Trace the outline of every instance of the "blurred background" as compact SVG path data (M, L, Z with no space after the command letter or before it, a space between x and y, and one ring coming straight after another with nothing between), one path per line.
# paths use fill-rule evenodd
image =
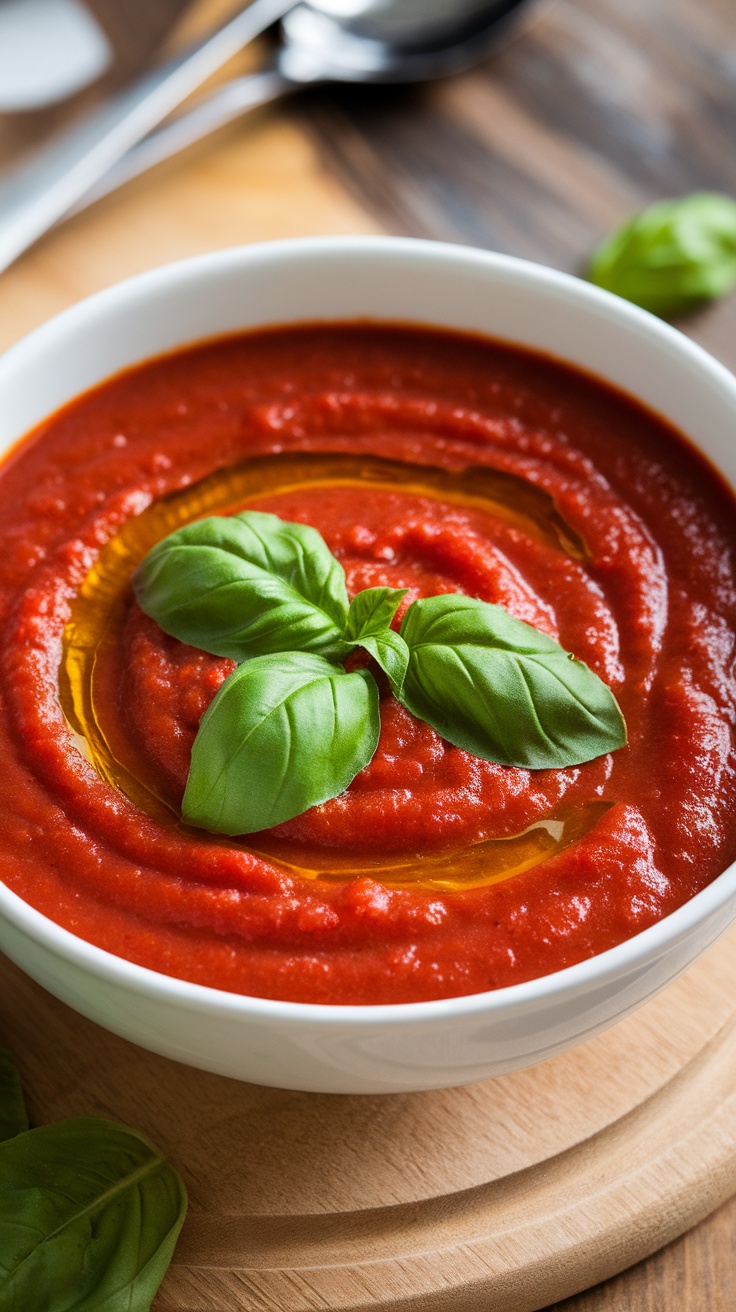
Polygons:
M448 46L445 0L375 0L369 20L357 18L361 0L323 0L321 27L307 30L296 15L239 52L205 83L210 92L269 67L286 40L293 61L250 87L253 100L285 92L285 73L299 80L300 87L241 116L56 226L0 274L0 349L75 300L117 280L166 261L234 244L309 234L384 232L452 241L506 252L580 274L594 249L612 229L651 202L705 190L736 196L736 13L733 0L495 0L492 26L479 0L457 0L456 56L445 65L436 56ZM0 0L0 221L13 169L157 64L223 25L236 8L221 0ZM606 1285L564 1303L565 1312L733 1312L736 1262L736 1207L734 1202L669 1249ZM736 368L736 295L732 294L681 321L680 326L731 367ZM376 35L391 20L402 57L418 55L411 25L420 18L430 23L412 77L467 65L463 71L406 85L383 84ZM328 55L372 79L367 84L319 82L330 70ZM332 47L336 24L348 44Z
M499 35L497 49L464 74L412 86L318 85L251 112L68 222L5 275L0 290L0 344L6 345L35 323L82 294L151 265L218 246L309 233L385 231L486 246L579 273L599 241L627 216L653 201L704 189L736 194L736 16L729 0L525 0ZM223 23L235 7L227 0L0 0L0 168L7 170L35 145L142 73L148 65ZM726 299L686 325L704 345L727 362L736 337L734 298ZM273 37L263 37L225 65L214 81L223 83L272 61ZM398 0L415 15L447 0ZM360 0L322 0L339 15L360 7ZM466 17L474 0L453 0ZM378 11L392 0L372 0Z

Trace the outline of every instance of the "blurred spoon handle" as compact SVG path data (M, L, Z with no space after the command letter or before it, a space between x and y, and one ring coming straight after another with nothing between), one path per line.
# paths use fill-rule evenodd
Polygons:
M296 84L288 80L274 68L255 74L234 79L201 99L194 107L150 134L130 150L74 205L69 214L77 213L134 178L180 151L204 138L249 110L268 103L295 89Z
M155 69L98 108L53 141L7 179L0 188L0 271L8 267L18 256L64 215L105 173L235 53L291 9L296 0L253 0L252 4L198 44Z

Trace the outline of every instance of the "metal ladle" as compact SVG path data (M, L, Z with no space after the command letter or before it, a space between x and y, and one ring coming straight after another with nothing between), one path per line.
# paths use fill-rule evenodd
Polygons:
M325 81L358 82L414 82L438 77L465 69L482 58L504 35L515 12L525 0L313 0L295 5L293 0L256 0L204 41L146 75L57 138L12 175L0 189L0 272L59 220L247 110L303 86ZM205 98L189 112L154 131L169 114L244 45L281 18L281 40L271 68L251 76L235 79Z

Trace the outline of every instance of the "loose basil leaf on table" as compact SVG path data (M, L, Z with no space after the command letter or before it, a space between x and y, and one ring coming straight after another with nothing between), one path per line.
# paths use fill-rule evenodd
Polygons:
M680 199L660 202L649 207L614 232L596 251L591 261L588 276L592 282L665 318L677 316L723 294L736 284L736 200L716 193L702 192Z
M153 1146L129 1129L97 1118L76 1118L25 1132L0 1144L0 1312L147 1312L170 1262L186 1211L186 1191L180 1177Z
M414 714L430 723L443 738L477 756L503 764L533 769L558 768L579 764L626 745L626 729L619 707L609 688L583 663L574 659L549 637L495 605L453 594L418 600L408 610L400 631L411 653L399 700Z
M377 746L380 728L377 685L365 669L348 672L319 656L294 652L254 658L240 666L224 683L203 716L192 752L191 765L181 813L189 823L221 834L240 835L272 827L340 794L372 757Z
M348 643L361 645L364 637L376 635L389 628L400 603L409 589L395 589L388 587L373 587L357 593L351 602L343 635Z
M342 636L349 605L343 569L316 529L261 512L247 511L231 516L214 516L191 523L162 540L147 555L132 577L138 604L168 634L208 652L240 661L256 656L290 650L310 651L340 659L349 649Z
M28 1130L29 1124L20 1079L11 1053L0 1047L0 1142Z
M360 644L377 662L388 676L394 695L399 696L403 684L409 659L409 650L403 638L390 628L373 635L360 638Z

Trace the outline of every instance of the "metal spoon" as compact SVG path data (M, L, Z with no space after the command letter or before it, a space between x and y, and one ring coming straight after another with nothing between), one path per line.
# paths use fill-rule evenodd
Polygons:
M61 218L111 166L177 107L210 76L250 41L292 8L295 0L253 0L252 4L204 40L149 73L100 106L53 140L10 176L0 187L0 272Z
M505 40L521 5L531 0L495 0L462 4L460 0L377 0L353 18L361 0L320 0L299 4L280 23L280 42L270 66L261 72L234 79L202 98L194 107L152 133L135 146L70 211L75 214L132 179L248 111L304 87L327 81L358 83L402 83L425 81L462 71L480 61ZM453 23L447 22L452 9Z
M250 40L286 14L282 27L282 44L272 69L251 79L237 79L190 112L192 116L167 127L169 146L161 154L166 138L146 142L134 171L119 174L119 182L101 187L103 192L249 107L308 83L326 80L355 81L408 81L434 77L467 66L483 54L522 0L318 0L294 5L294 0L253 0L252 4L196 46L146 75L53 141L17 171L0 187L0 272L86 196L92 188L190 94ZM186 123L196 134L187 136Z

